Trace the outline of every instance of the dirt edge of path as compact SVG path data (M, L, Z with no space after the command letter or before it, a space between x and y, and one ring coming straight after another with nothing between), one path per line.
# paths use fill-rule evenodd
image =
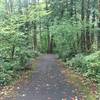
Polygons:
M15 92L16 86L22 85L24 81L25 82L28 82L29 78L30 78L32 73L33 73L34 70L35 72L37 62L38 60L37 61L38 58L34 59L32 61L32 67L31 65L32 68L28 70L22 71L22 72L18 79L14 81L15 82L10 85L2 87L2 89L0 89L0 100L4 100L4 98L10 95L17 94ZM17 86L17 88L18 88L18 87Z
M95 98L97 98L97 94L96 96L97 92L97 88L96 84L92 83L91 81L86 79L85 77L81 75L81 76L77 73L64 64L64 63L60 58L58 61L57 59L57 63L62 67L60 67L61 69L61 73L64 74L65 78L66 78L66 82L69 82L69 84L73 84L72 85L80 90L84 90L82 91L85 93L86 97L85 96L86 99L84 100L100 100Z

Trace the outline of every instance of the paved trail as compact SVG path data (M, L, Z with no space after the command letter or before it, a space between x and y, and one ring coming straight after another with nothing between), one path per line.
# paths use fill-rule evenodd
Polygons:
M33 71L32 77L28 83L24 83L24 84L16 88L16 90L17 92L15 97L12 97L12 96L8 98L5 99L7 100L73 100L75 99L71 99L72 96L77 96L77 93L75 92L75 88L71 85L65 81L65 77L64 76L61 72L60 65L58 65L56 61L56 57L53 55L45 55L41 57L40 56L39 63L37 65L37 69L34 73ZM63 99L65 97L68 99ZM77 99L74 100L78 100L79 99Z

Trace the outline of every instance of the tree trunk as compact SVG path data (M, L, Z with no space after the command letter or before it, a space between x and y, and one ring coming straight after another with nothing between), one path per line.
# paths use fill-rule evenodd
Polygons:
M95 20L96 17L95 12L95 7L96 3L95 5L95 0L93 2L93 6L92 6L94 10L93 9L92 16L92 25L93 23L92 27L91 38L91 44L93 44L95 40L95 31L94 30L95 26L95 22L96 18Z
M47 48L48 46L47 50L47 53L50 53L50 38L49 25L49 19L47 18L48 21L46 25L47 29L47 34L48 44ZM48 5L48 0L46 0L46 11L48 14L48 8L49 10Z
M98 25L99 31L98 29L97 40L97 47L99 51L100 49L100 0L99 0L99 4L98 8L99 10L99 14Z
M19 0L18 9L19 13L22 14L22 4L21 0Z
M72 0L70 0L70 17L73 17L73 9L74 1Z
M53 35L51 36L50 45L50 53L53 53L53 48L54 44Z
M36 29L37 31L36 21L34 21L33 24L34 31L33 34L33 38L34 50L38 49L37 48L37 34Z
M12 11L13 4L11 3L13 3L12 0L5 0L5 7L8 15L10 15Z
M11 59L13 60L15 52L15 45L12 46L11 55Z
M84 25L85 13L85 2L86 1L82 0L81 5L82 6L81 11L81 16L82 24L81 37L81 42L80 40L81 44L80 42L81 47L81 51L84 52L85 52L85 32Z
M86 20L87 24L86 31L86 38L85 36L86 40L86 44L85 42L86 46L86 51L89 52L90 52L91 48L91 40L90 29L89 25L90 15L90 0L87 0L87 11Z

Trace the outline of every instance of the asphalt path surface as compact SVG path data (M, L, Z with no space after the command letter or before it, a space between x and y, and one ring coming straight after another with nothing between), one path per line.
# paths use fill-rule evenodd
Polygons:
M12 94L11 96L6 98L5 100L82 100L77 94L77 89L67 82L66 81L65 77L64 76L61 72L61 68L60 68L61 66L57 63L57 59L56 56L52 55L44 55L40 57L38 62L36 71L34 71L31 78L27 83L23 83L22 85L16 87L16 92L14 96Z

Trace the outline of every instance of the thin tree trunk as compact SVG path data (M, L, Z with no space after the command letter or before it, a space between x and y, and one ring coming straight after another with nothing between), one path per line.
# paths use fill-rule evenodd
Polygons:
M95 24L95 19L96 21L95 17L96 19L95 11L95 7L96 3L95 5L95 0L93 2L93 7L94 11L92 13L92 25L93 23L92 27L91 38L91 44L93 44L95 40L95 30L94 32Z
M70 0L70 17L73 17L73 9L74 1L72 0Z
M21 0L19 0L18 9L18 10L20 14L24 13L22 11L22 4Z
M85 32L84 25L85 13L85 0L82 0L81 5L82 6L81 11L81 16L82 24L81 37L81 44L80 42L81 47L81 51L84 52L85 52Z
M38 49L37 48L37 31L36 33L37 26L36 25L36 21L34 21L33 24L34 30L33 34L33 38L34 50Z
M99 51L100 49L100 31L99 29L97 36L97 47ZM98 5L99 13L99 17L98 28L100 28L100 0L99 1L99 7Z
M49 25L49 20L48 18L48 22L46 26L47 28L47 33L48 45L47 53L50 53L50 38ZM48 5L48 0L46 0L46 11L48 14L48 8L49 10Z
M87 0L87 11L86 20L87 24L86 31L86 44L85 42L86 46L86 51L89 52L90 52L91 48L91 40L90 29L89 25L90 17L90 0Z
M15 52L15 45L12 46L11 55L11 59L13 60Z

